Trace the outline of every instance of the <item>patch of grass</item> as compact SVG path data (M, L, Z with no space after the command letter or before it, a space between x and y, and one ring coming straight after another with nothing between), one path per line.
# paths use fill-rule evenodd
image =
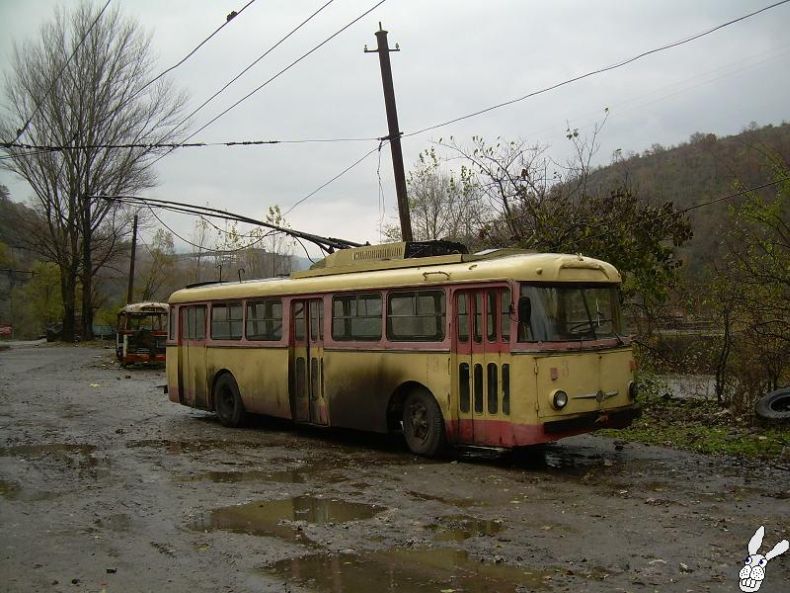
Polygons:
M750 416L737 416L728 409L720 407L714 401L695 399L668 399L657 397L643 402L643 415L627 429L599 431L604 435L622 440L665 446L707 454L719 454L768 459L777 459L790 448L790 424L761 424Z

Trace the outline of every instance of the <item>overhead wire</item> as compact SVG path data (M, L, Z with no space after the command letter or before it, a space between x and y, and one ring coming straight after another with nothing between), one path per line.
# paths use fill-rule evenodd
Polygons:
M336 175L299 200L288 208L282 215L285 216L320 191L338 179L365 160L371 155L377 151L380 151L383 143L388 141L381 140L379 146L378 146L367 152L361 157Z
M379 237L381 241L383 238L383 227L386 214L386 207L381 172L382 148L385 141L382 140L379 145L378 150L378 157L377 172L379 196Z
M620 68L651 55L683 45L711 34L717 31L787 3L789 0L780 0L780 1L736 18L686 38L651 49L611 65L588 72L513 99L506 101L439 123L427 126L413 132L404 133L402 137L411 137L431 131L505 107L596 75Z
M664 216L683 214L701 208L709 206L736 198L763 189L785 182L790 181L790 176L786 176L782 178L730 194L701 202L685 208L665 214ZM607 231L594 235L584 237L585 242L591 239L597 239L611 234L611 232ZM563 251L567 249L572 250L575 246L570 242L566 242L560 246L559 251Z
M5 149L16 148L36 150L44 152L57 152L75 150L114 149L133 149L138 148L150 150L160 148L169 149L219 147L243 147L267 145L290 144L367 142L381 139L377 137L339 137L336 138L271 139L246 140L182 143L173 142L155 143L128 143L106 144L34 144L14 142L0 142L0 147Z
M379 0L377 3L315 46L290 63L253 90L217 115L202 126L190 134L184 141L184 143L214 123L272 82L318 50L347 29L372 12L388 0ZM149 166L160 160L172 152L172 150L152 161Z
M182 65L204 45L216 35L226 26L245 11L248 7L257 0L249 0L242 8L229 14L226 18L226 21L217 28L207 37L202 41L177 63L163 71L151 80L142 86L129 100L139 95L144 90L155 82L163 77L170 72Z
M43 102L52 92L55 86L76 54L85 42L93 29L110 4L111 0L107 0L105 4L82 37L79 42L70 55L57 75L52 81L47 91L41 101L36 103L33 113L27 119L21 128L17 130L17 134L13 141L16 142L28 128L33 119L40 109Z
M326 237L293 229L254 219L250 217L215 208L168 200L129 195L91 195L89 199L105 200L134 205L142 205L200 216L208 216L261 226L295 237L299 237L315 244L326 251L330 252L337 249L360 246L360 243L334 237Z
M329 0L320 7L293 29L280 39L223 86L188 115L182 119L176 127L178 127L190 119L200 111L241 77L258 63L315 17L327 7L335 1Z

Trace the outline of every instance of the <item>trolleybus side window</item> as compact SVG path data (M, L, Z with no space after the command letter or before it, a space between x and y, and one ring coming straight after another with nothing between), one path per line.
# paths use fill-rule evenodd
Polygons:
M278 341L282 339L283 308L280 299L264 299L266 300L247 302L246 335L248 340L262 341Z
M303 301L292 301L293 312L294 334L294 339L298 342L303 342L305 339L305 307Z
M200 340L205 339L206 306L202 305L196 306L181 307L181 334L184 339L193 340Z
M457 322L458 324L457 331L458 342L467 342L469 338L469 321L468 298L466 293L460 293L457 297Z
M382 335L382 302L380 294L360 294L358 295L336 296L333 300L332 337L335 341L351 340L378 341Z
M243 311L241 303L230 303L226 304L216 304L212 305L211 316L211 335L212 339L223 340L238 340L242 338L243 316Z
M475 310L473 328L473 336L476 343L482 343L483 319L483 294L480 292L475 292Z
M310 337L311 341L318 341L323 340L323 331L324 333L323 324L323 301L314 299L310 301Z
M512 305L511 298L511 293L510 289L506 289L501 292L501 308L500 312L501 324L501 341L506 343L510 342L511 326L511 309Z
M168 339L172 341L176 340L176 316L175 311L171 311L169 318L169 326Z
M446 311L444 291L439 290L433 290L390 294L388 299L387 322L387 338L394 341L440 341L444 340L445 315Z

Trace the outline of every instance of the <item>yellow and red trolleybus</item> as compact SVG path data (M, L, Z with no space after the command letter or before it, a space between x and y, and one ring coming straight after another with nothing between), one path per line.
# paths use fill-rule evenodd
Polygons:
M215 412L223 424L237 427L248 414L263 414L308 424L384 432L401 430L411 451L432 456L447 446L515 447L542 443L600 428L628 426L637 413L633 350L624 332L619 303L620 274L608 263L578 255L532 253L518 250L492 250L481 253L412 257L413 243L398 243L340 250L310 269L284 278L204 285L180 290L170 296L171 317L167 351L167 386L171 401Z

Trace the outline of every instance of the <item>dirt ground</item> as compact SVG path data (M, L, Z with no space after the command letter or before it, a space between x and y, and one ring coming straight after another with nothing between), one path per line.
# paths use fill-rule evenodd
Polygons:
M547 447L498 458L471 451L449 460L431 461L409 455L399 438L301 428L266 420L239 431L223 428L211 415L170 403L162 393L163 370L119 368L110 349L44 345L15 347L0 354L0 592L329 592L333 593L392 592L658 591L665 592L739 591L738 578L750 536L764 524L763 552L790 535L790 469L635 445L595 436L575 437ZM790 591L790 553L769 561L760 593Z

